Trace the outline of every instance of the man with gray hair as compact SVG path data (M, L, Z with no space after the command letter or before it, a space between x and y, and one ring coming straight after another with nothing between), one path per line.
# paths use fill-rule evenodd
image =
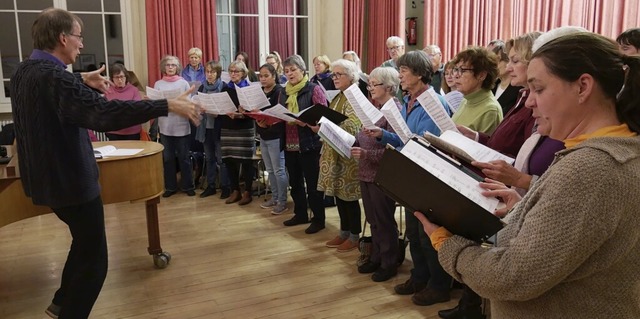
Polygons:
M442 56L441 49L435 43L430 45L426 46L423 50L429 58L432 64L433 68L433 73L431 83L431 85L434 89L436 93L441 94L441 85L444 72L444 63L442 63Z
M396 63L397 59L405 53L404 43L403 39L397 36L390 36L386 41L387 52L389 53L390 59L382 63L381 67L392 67L398 70Z

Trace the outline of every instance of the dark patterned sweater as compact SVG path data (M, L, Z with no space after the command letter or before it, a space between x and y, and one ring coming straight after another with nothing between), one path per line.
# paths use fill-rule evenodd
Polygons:
M167 100L123 101L108 101L83 83L80 74L73 74L65 70L64 64L48 53L36 50L31 58L20 64L11 80L11 97L13 118L15 126L21 178L26 195L32 198L34 204L57 208L80 204L96 198L100 192L98 181L98 168L87 129L99 131L112 131L128 127L161 116L166 116L168 112Z

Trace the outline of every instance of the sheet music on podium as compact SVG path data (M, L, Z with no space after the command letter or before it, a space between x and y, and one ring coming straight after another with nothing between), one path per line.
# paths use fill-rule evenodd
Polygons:
M320 126L318 133L322 140L328 143L328 145L341 155L343 157L347 158L351 158L351 147L356 141L355 137L338 126L323 116L318 123Z
M263 91L261 85L251 85L237 89L239 103L244 109L248 111L252 111L267 107L271 105L269 101Z
M430 88L421 94L417 99L428 114L433 120L442 133L448 130L451 130L455 132L459 132L456 127L455 123L451 119L451 118L446 111L444 106L439 99L437 94L431 86Z
M414 134L410 130L400 112L397 107L393 98L391 98L386 102L380 110L397 135L398 135L405 145Z
M206 93L198 92L198 94L192 98L198 102L205 108L205 112L209 114L222 115L239 111L229 96L227 92L213 93Z
M171 99L179 97L183 92L178 89L172 90L158 90L147 86L146 89L146 94L148 98L153 100L164 99Z
M369 100L360 90L357 84L353 84L344 91L346 98L353 108L356 115L358 117L365 128L370 129L376 128L375 124L383 115Z
M502 221L493 214L499 203L498 199L483 196L479 183L474 174L454 159L439 151L423 138L419 137L414 137L399 151L387 148L384 153L374 181L386 194L410 210L423 212L433 222L443 226L453 233L478 241L484 241L503 227Z

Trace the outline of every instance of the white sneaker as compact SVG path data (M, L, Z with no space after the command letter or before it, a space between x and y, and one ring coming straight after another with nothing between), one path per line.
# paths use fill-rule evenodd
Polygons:
M277 201L273 198L272 198L266 202L263 203L259 206L264 209L269 209L273 208L277 205Z
M271 214L276 215L280 215L287 211L288 211L288 209L286 205L286 202L283 202L276 205L271 212Z

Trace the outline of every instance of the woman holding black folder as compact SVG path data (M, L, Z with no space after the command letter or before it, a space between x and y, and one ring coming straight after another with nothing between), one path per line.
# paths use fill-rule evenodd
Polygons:
M419 212L414 213L421 221L435 248L439 250L440 262L449 273L491 301L492 318L640 318L640 280L636 269L640 261L640 217L637 213L640 209L640 187L629 187L629 180L640 180L640 97L636 94L640 89L640 57L629 57L620 53L614 41L589 31L557 37L535 50L528 68L528 81L531 92L527 104L543 119L540 125L548 125L551 138L562 140L567 148L557 154L554 163L518 203L514 204L518 196L515 191L502 189L485 192L485 196L502 196L513 207L507 216L507 224L497 235L496 248L487 249L463 237L448 234L447 230L431 223Z

